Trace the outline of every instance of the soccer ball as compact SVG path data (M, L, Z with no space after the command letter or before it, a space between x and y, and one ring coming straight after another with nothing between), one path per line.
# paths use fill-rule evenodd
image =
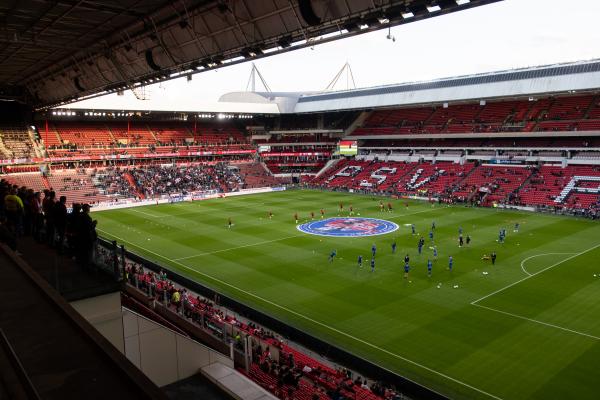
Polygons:
M357 213L357 216L360 216L360 213Z

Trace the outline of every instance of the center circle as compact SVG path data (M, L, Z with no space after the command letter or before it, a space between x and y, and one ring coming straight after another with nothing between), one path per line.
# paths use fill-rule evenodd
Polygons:
M398 224L385 220L372 218L352 217L341 217L308 222L297 226L298 230L305 233L314 235L336 237L361 237L381 235L393 232L399 228Z

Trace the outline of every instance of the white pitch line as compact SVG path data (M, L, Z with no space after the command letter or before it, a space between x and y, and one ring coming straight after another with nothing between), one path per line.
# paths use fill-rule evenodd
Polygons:
M148 216L152 218L160 218L164 216L165 215L154 215L140 210L134 209L136 208L132 208L128 211L131 211L142 214Z
M582 255L591 251L599 247L600 247L600 243L587 249L579 253L576 253L571 256L566 258L563 260L549 266L533 274L527 276L504 287L499 289L472 302L470 304L474 305L479 302L494 295L507 289L530 278L548 270L557 266L565 262Z
M490 307L485 306L478 304L473 304L474 306L482 308L503 314L516 318L543 325L546 326L565 331L579 335L591 338L596 340L600 340L600 337L567 328L549 323L529 318L519 315L497 309Z
M344 336L401 360L449 380L464 386L477 392L497 400L503 400L503 399L452 377L421 364L389 351L376 345L337 329L284 306L278 304L253 293L249 292L223 280L219 279L190 267L178 261L166 257L140 246L133 244L122 238L104 231L97 229L98 231L103 232L115 238L154 255L165 260L172 262L186 269L203 276L220 284L226 286L278 308Z
M305 235L293 235L291 236L285 237L277 239L259 242L240 246L224 249L214 251L210 252L201 253L194 255L173 259L173 261L179 261L193 258L203 256L234 250L249 247L257 246L261 245L280 241L292 238L299 237Z
M524 267L525 262L531 259L542 256L551 255L560 255L575 254L573 253L541 253L543 254L539 254L533 255L524 259L521 263L521 268L524 273L531 276L532 274L527 271Z

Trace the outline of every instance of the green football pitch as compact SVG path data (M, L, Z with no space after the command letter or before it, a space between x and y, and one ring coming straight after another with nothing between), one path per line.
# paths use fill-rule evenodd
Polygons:
M450 207L413 201L393 200L394 212L379 212L379 197L305 190L280 192L211 200L96 212L100 236L117 240L131 250L366 359L453 398L508 399L600 399L600 224L589 220L495 209L476 209L459 206ZM352 206L361 217L381 218L399 224L397 231L380 236L336 238L311 235L298 231L293 216L297 211L301 224L324 207L327 217L338 217L339 202ZM434 239L439 253L430 278L427 273L426 260L433 257L428 231L435 220L436 227ZM422 256L417 253L417 236L412 236L410 224L414 224L426 243ZM458 247L458 226L473 239L469 246ZM409 278L404 280L403 259L408 252L412 260ZM377 246L375 273L369 268L372 244ZM494 266L481 256L496 251L498 260ZM504 244L497 242L499 229L505 227L508 234ZM453 271L447 270L449 254L455 259ZM330 263L327 256L336 248L338 256ZM358 268L357 256L363 255L364 267ZM395 239L399 248L393 255L391 245ZM512 232L516 222L520 223L520 232ZM227 220L231 218L234 226L229 230Z

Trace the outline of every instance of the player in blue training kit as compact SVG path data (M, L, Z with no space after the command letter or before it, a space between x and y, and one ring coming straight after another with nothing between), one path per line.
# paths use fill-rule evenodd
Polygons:
M519 223L515 223L514 228L514 232L517 232L518 233L520 228L520 224Z
M458 231L459 235L462 235L463 231L463 230L461 226L459 226Z
M501 243L505 242L504 241L504 236L502 228L499 232L498 242Z
M395 240L394 240L391 246L392 248L392 254L395 254L397 245Z
M431 229L434 230L436 229L436 225L434 220L432 223L432 225Z
M431 277L432 273L432 265L433 265L431 260L429 259L427 264L428 276Z
M424 245L424 240L422 237L419 239L418 246L418 251L419 255L422 254L422 249Z
M335 258L337 254L337 250L334 249L334 251L333 249L331 253L330 252L329 261L330 263L334 261L334 257Z
M362 261L363 263L362 255L359 255L358 258L358 266L361 267L362 267Z
M429 233L429 237L430 241L433 241L433 237L434 237L433 231L430 231Z
M433 256L435 257L433 258L437 260L438 252L437 253L437 248L435 245L433 249Z
M415 229L415 225L413 224L411 224L412 234L413 235L417 234L416 233Z
M409 274L410 268L409 264L407 261L404 266L404 278L407 279Z
M375 268L375 260L374 256L371 260L370 265L371 263L371 272L374 272Z
M449 256L448 265L450 267L448 267L451 272L453 268L453 257L451 256Z
M376 253L376 246L374 243L372 246L372 257L375 257Z

